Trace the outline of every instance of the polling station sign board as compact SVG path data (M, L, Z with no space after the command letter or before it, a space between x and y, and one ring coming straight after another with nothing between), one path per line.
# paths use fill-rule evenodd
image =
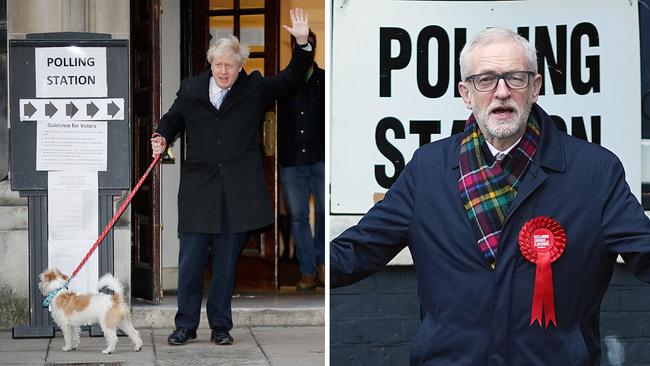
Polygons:
M101 97L107 94L106 47L83 47L69 46L67 47L41 47L35 49L36 95L56 97Z
M10 74L10 98L12 189L23 191L48 189L47 172L67 169L98 171L99 189L114 189L121 190L130 188L130 166L129 79L128 44L126 40L107 39L60 40L56 39L11 40L9 44Z
M375 194L384 192L391 186L419 146L442 139L462 130L470 112L464 105L457 89L460 76L458 57L465 43L483 29L496 26L512 29L531 41L538 49L538 71L544 79L538 104L550 114L558 127L575 136L603 146L615 153L624 164L628 183L636 196L641 197L641 113L638 5L636 1L580 0L567 2L552 0L505 1L449 1L335 0L332 7L331 80L331 143L330 148L331 214L364 214L373 204Z

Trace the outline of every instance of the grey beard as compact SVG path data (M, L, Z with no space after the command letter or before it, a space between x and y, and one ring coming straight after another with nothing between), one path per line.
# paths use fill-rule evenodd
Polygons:
M489 116L487 111L479 114L477 120L483 134L490 137L500 139L508 138L517 135L527 125L528 117L533 103L531 103L524 106L523 110L519 110L519 112L513 119L496 123L489 121Z

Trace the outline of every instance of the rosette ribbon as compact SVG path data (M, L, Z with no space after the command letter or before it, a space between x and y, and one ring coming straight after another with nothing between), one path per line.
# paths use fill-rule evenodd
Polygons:
M553 281L551 263L559 258L563 252L566 244L566 233L560 224L552 218L541 216L527 221L520 231L518 240L521 253L528 261L536 264L536 268L530 326L537 322L546 329L551 322L557 327L555 311Z

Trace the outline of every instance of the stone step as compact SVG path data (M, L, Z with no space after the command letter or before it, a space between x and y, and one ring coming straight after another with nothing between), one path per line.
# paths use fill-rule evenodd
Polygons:
M251 293L234 295L232 303L233 324L238 327L273 326L323 326L325 319L324 292L320 289L314 292L304 293L283 290L276 293ZM177 309L177 296L165 296L162 304L148 304L134 300L132 308L134 326L139 327L165 328L174 329L174 319ZM207 320L204 300L201 313L200 328L209 328Z

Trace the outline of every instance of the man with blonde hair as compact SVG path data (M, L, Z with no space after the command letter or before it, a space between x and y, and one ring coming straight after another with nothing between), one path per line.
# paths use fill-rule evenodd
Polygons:
M208 256L212 255L213 269L207 304L207 318L212 331L211 340L220 345L231 345L233 340L229 333L232 328L231 302L237 261L246 240L248 231L267 226L272 222L272 212L262 170L262 153L259 146L259 126L268 105L278 98L290 94L303 83L310 61L311 48L308 43L308 18L301 8L290 12L292 27L282 26L298 40L291 61L285 70L272 77L263 77L258 71L248 74L242 69L250 51L232 36L217 40L208 48L207 59L210 65L196 76L183 80L174 103L160 121L160 125L151 139L154 156L161 153L182 132L186 136L186 155L182 164L178 198L179 216L178 230L180 239L178 293L178 310L175 317L176 328L167 339L171 345L182 345L195 338L200 316L202 294L203 272Z
M493 28L481 32L465 46L460 57L462 80L457 85L464 104L471 111L464 132L420 147L389 191L355 226L347 230L331 243L330 279L333 287L351 284L379 270L408 244L417 276L422 323L413 341L411 365L529 365L533 366L600 365L600 340L599 327L600 305L610 281L617 255L621 255L633 273L642 280L650 283L650 222L626 183L622 164L614 154L601 147L570 136L558 130L549 115L537 104L542 78L538 73L535 50L526 39L507 29Z
M237 63L242 67L248 59L250 53L248 46L241 44L236 36L230 35L212 42L207 52L207 61L211 65L215 58L220 58L225 56L232 55Z

